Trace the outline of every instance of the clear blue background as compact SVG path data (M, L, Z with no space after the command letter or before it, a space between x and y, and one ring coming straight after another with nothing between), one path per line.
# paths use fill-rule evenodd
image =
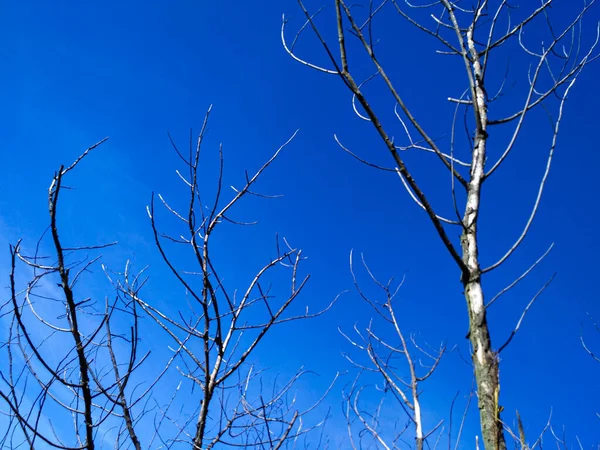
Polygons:
M233 231L220 243L231 279L245 281L255 266L272 254L275 231L283 235L309 255L305 268L313 277L299 304L318 309L352 284L348 266L350 248L364 253L374 272L383 278L407 276L397 308L406 331L420 331L421 338L434 345L444 339L467 356L467 321L458 273L424 215L405 194L397 177L366 168L339 150L332 138L334 132L353 150L383 165L389 160L371 127L354 116L347 91L337 78L311 71L286 56L279 39L282 12L292 16L290 34L301 24L301 13L294 1L237 2L80 2L59 0L51 2L6 1L0 8L0 168L0 236L3 285L8 284L8 244L23 236L31 247L46 225L46 188L59 164L69 164L84 148L106 136L111 137L68 181L77 188L64 198L62 232L75 245L120 240L119 250L107 252L105 262L118 269L132 254L138 266L152 264L147 297L161 305L173 305L184 298L172 297L171 282L154 248L145 208L153 189L174 200L183 187L173 170L180 167L167 139L167 130L185 147L190 127L198 130L208 105L214 105L207 146L206 186L214 179L214 155L220 142L224 143L228 184L241 184L244 168L254 169L297 129L301 131L260 185L264 192L285 194L282 199L254 202L239 211L239 219L261 221L257 229ZM501 374L505 418L510 422L517 407L532 438L542 428L552 407L555 427L565 426L569 436L579 435L586 447L598 442L600 399L600 369L579 345L580 324L590 331L585 312L600 317L598 287L598 172L597 111L599 64L592 64L579 79L569 99L552 173L532 232L518 253L486 282L488 297L513 280L555 241L556 248L532 276L491 310L490 319L494 342L498 345L506 338L528 300L555 271L558 277L529 314L522 330L502 355ZM277 330L256 355L258 363L289 374L302 364L320 374L304 387L317 394L336 371L348 368L340 353L353 351L336 329L350 330L356 321L363 327L371 313L352 290L324 317ZM485 191L482 225L482 262L491 264L514 240L525 222L544 163L548 123L534 118L511 159ZM381 18L382 35L398 43L386 57L408 105L438 132L449 132L446 97L461 95L464 72L448 73L443 59L431 58L432 43L419 40L398 17ZM471 382L469 369L453 351L426 388L423 401L432 418L445 417L457 389L466 394ZM447 201L447 175L428 169L434 158L414 158L415 171L443 211L452 213ZM328 398L335 418L328 433L338 440L343 433L338 390ZM300 50L321 62L327 61L309 36ZM594 7L583 30L592 38L600 10ZM473 420L462 446L471 447L476 428ZM552 8L573 14L575 6L565 0ZM600 336L589 333L589 340L600 352ZM390 112L393 104L388 98L379 105ZM524 71L513 75L523 83ZM148 340L149 347L162 345Z

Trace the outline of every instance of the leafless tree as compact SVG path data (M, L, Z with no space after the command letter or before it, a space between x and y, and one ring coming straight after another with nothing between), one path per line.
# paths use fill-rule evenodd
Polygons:
M243 290L233 289L222 279L215 259L219 246L210 238L226 224L245 225L231 217L237 204L248 196L269 197L255 191L255 184L293 138L288 139L252 176L247 174L242 186L228 196L223 186L223 153L221 147L216 193L209 203L200 195L201 150L210 112L209 108L197 140L186 156L172 143L186 170L177 173L187 188L186 211L178 212L160 195L153 195L148 211L156 246L177 286L170 301L177 313L163 311L145 299L149 285L145 269L135 274L129 261L120 273L101 266L113 289L104 301L95 300L98 294L83 283L101 258L86 256L116 244L76 247L65 244L59 234L60 212L67 175L104 140L89 148L69 167L62 167L55 173L47 195L50 221L51 256L41 257L41 238L32 257L25 254L21 243L11 247L10 300L2 306L2 320L8 324L2 350L6 353L0 368L3 427L2 448L39 447L92 450L104 446L119 448L185 448L206 449L229 447L282 449L297 445L300 437L319 427L327 415L317 408L322 398L311 403L296 400L294 384L307 373L303 368L287 379L268 376L252 364L252 354L272 328L292 321L314 317L326 311L333 303L317 312L292 313L288 312L310 278L301 272L302 252L278 237L275 257L264 264ZM170 356L161 362L153 361L141 338L159 330L170 343ZM154 197L183 225L183 232L174 236L159 231ZM191 270L187 261L169 256L170 244L186 248L197 268ZM28 273L31 277L20 291L18 286ZM288 292L279 288L287 277ZM318 419L305 420L310 413Z
M470 2L447 0L409 1L395 0L367 1L362 5L334 0L335 19L330 27L319 22L323 7L312 14L302 0L298 0L306 21L291 41L286 36L287 18L283 20L281 35L284 48L292 58L310 68L339 78L352 94L352 107L360 119L371 123L393 161L393 167L383 167L352 151L335 138L342 149L363 163L381 170L396 173L409 195L425 213L461 274L469 321L469 333L480 414L483 443L486 450L504 450L506 446L499 400L499 355L520 327L524 317L539 293L528 304L506 342L498 347L493 347L487 312L492 304L527 275L539 261L494 296L484 293L481 277L501 267L523 243L535 218L551 167L566 100L581 71L597 57L598 27L590 40L583 30L584 19L594 4L594 0L585 0L566 23L563 17L551 19L553 1L521 2L521 7L507 0L474 0ZM516 151L527 117L538 110L546 110L552 128L546 138L547 154L545 166L533 204L521 232L510 247L491 264L483 268L479 256L486 251L480 239L479 222L481 206L486 199L481 188ZM438 43L439 73L456 69L465 80L463 85L454 86L446 99L455 106L454 114L447 117L449 139L440 139L433 134L431 121L418 117L403 95L407 89L428 91L428 86L419 84L420 64L413 61L402 61L411 69L402 71L402 81L396 81L389 61L385 62L385 42L378 37L377 21L380 16L397 14L398 20ZM433 154L449 174L447 214L440 213L440 206L431 204L432 194L425 193L424 182L416 180L414 166L407 164L405 152L416 152ZM521 78L526 81L525 89L510 91L508 71L504 77L498 77L498 68L507 63L507 55L520 51L531 66ZM315 54L303 56L297 53L297 44L302 32L311 30L324 51L327 63L321 64ZM395 124L385 109L379 108L385 91L394 105ZM402 48L412 45L407 41L392 42L393 57L398 59ZM431 103L427 109L437 123L443 121L438 112L444 110ZM376 96L368 94L366 88L379 81L381 87ZM392 138L399 130L405 137L401 146ZM367 66L373 66L374 75L364 75ZM456 233L449 230L460 230L460 239L453 238ZM335 44L329 41L334 35L338 37ZM462 122L465 130L463 136L459 131ZM561 29L554 25L559 18Z
M432 376L446 350L443 344L439 349L432 350L418 344L413 333L406 337L395 310L396 298L404 280L395 286L393 278L384 284L377 279L362 258L363 265L371 280L379 289L382 294L381 300L374 300L362 290L356 276L351 254L350 265L355 287L361 297L373 310L379 322L391 328L394 340L385 339L375 328L372 319L364 332L355 326L355 338L341 331L351 345L366 357L365 363L346 354L348 361L359 369L359 374L344 393L346 418L348 423L348 431L352 447L356 449L365 447L364 442L368 437L385 449L397 448L404 439L405 432L412 427L416 450L422 450L427 439L436 433L438 440L443 429L441 420L429 429L425 428L422 412L421 401L422 384ZM365 411L360 404L361 393L367 388L361 383L361 376L366 373L373 373L379 376L383 386L375 386L382 394L381 399L374 411ZM395 428L391 434L378 425L384 413L386 394L391 394L394 406L387 406L395 410L403 410L407 417L406 425ZM354 423L358 423L358 432L354 432ZM429 447L436 448L435 442ZM405 377L401 373L408 373Z
M81 297L75 294L86 275L99 260L99 256L90 258L86 255L113 245L67 247L59 235L58 215L59 199L66 188L64 178L94 149L104 142L104 140L87 149L70 167L61 166L54 176L48 191L48 205L50 224L45 233L50 235L52 246L52 257L39 256L40 238L33 256L24 255L20 243L11 247L10 300L3 306L5 319L9 319L8 336L3 345L7 363L0 373L3 384L0 395L5 402L5 414L9 423L3 438L3 447L16 448L24 443L33 449L41 443L57 448L94 448L99 430L114 417L119 417L123 423L121 433L135 449L140 448L140 440L135 429L131 410L144 396L134 397L126 395L131 377L145 358L138 353L139 335L139 318L136 305L123 305L118 295L101 303L90 297ZM17 262L23 263L32 275L23 290L17 291ZM131 327L123 333L116 324L118 315L126 315ZM64 429L54 428L57 423L64 425L70 422L73 427L72 438L66 438Z

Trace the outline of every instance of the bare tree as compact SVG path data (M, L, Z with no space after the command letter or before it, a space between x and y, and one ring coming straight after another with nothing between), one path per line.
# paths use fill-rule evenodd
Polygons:
M527 275L537 263L486 302L481 278L502 266L524 242L538 211L552 162L566 99L582 70L597 57L598 29L590 43L582 31L584 18L594 4L594 0L585 1L561 29L557 29L550 18L552 1L546 0L536 6L526 1L518 11L514 2L481 0L466 3L452 0L417 2L394 0L368 1L360 8L343 0L334 0L335 24L329 27L318 23L321 8L314 14L299 0L306 21L291 41L286 38L284 17L281 33L284 48L292 58L310 68L339 78L352 94L352 105L359 118L371 123L393 161L394 167L382 167L353 152L336 139L341 148L363 163L383 171L395 172L410 196L425 213L461 274L469 321L469 333L478 397L483 444L486 450L504 450L506 446L499 400L499 355L520 327L526 313L541 292L530 301L506 343L498 347L492 345L487 309L502 295ZM548 112L551 128L547 141L547 159L531 211L521 232L506 252L486 267L481 266L480 255L483 251L478 225L483 201L482 187L515 151L527 117L536 109ZM399 20L416 29L439 45L439 71L458 68L466 82L454 88L447 98L455 107L454 115L447 118L450 139L443 140L434 136L426 119L418 118L401 92L418 87L418 77L403 82L395 81L382 56L385 43L378 38L376 20L383 14L396 14ZM441 214L414 174L414 168L406 163L405 151L419 151L434 155L450 174L448 210L455 216ZM508 76L496 77L499 65L507 62L504 52L521 51L531 65L524 77L528 85L521 91L508 92ZM328 63L323 65L296 53L296 45L301 33L310 29L324 50ZM396 123L391 125L386 112L377 107L382 101L366 94L365 85L378 82L393 102ZM545 41L531 42L526 30L536 23L545 28ZM405 143L399 146L392 137L398 129L405 135ZM392 42L395 59L400 49L410 42ZM329 31L336 32L337 44L328 43ZM438 108L431 104L428 109L438 122ZM373 66L374 75L364 76L367 65ZM460 229L460 240L454 238L450 229ZM448 65L447 58L455 58L461 65ZM466 130L462 138L458 130L462 121ZM419 70L402 72L404 80L410 73L418 74ZM489 137L492 129L498 138Z
M33 256L28 256L21 251L21 243L11 247L10 300L2 307L7 311L2 315L10 317L7 338L3 346L7 356L7 367L3 367L0 373L3 384L0 395L5 402L9 422L2 444L14 448L24 443L34 449L39 441L56 448L78 448L95 449L100 426L115 416L122 420L122 434L134 448L140 449L140 441L134 426L131 408L142 399L143 395L137 398L126 395L131 376L145 358L138 353L139 335L139 318L136 305L123 305L118 296L99 302L90 297L81 298L75 294L83 279L100 257L88 258L87 253L100 250L113 245L67 247L59 235L58 215L60 194L65 190L64 179L91 151L103 143L106 139L89 148L69 167L61 166L54 176L48 191L48 205L50 224L46 231L51 237L52 257L39 256L40 238ZM17 264L18 260L28 268L32 276L22 291L17 290ZM114 324L118 315L126 315L130 323L129 332L121 333ZM56 423L68 424L71 420L74 428L70 438L64 437L65 430L55 428ZM127 345L114 345L118 338Z
M20 242L11 249L10 300L2 306L2 317L9 327L2 347L6 355L0 368L2 409L7 424L1 446L10 448L46 446L62 449L92 449L108 445L118 448L189 447L197 449L232 447L281 449L296 444L299 438L323 424L323 412L317 408L322 399L298 401L293 390L297 380L308 373L303 368L287 379L269 376L252 364L252 354L273 327L296 320L314 317L326 311L333 303L317 312L290 313L290 309L308 281L308 275L301 275L302 252L277 237L276 256L259 269L244 290L233 289L222 278L215 259L219 249L211 238L224 224L245 225L231 217L237 204L248 196L269 197L255 191L255 184L293 138L281 146L269 160L228 197L223 186L223 151L219 148L220 162L215 196L209 202L200 194L201 150L210 112L210 108L196 142L185 155L172 143L186 170L177 173L187 188L186 211L179 213L160 194L156 196L166 209L183 225L183 233L172 235L159 231L153 194L148 212L156 245L172 277L186 295L172 294L177 313L165 312L145 299L149 284L144 269L135 274L129 261L121 274L101 265L113 288L104 301L95 300L97 294L83 283L101 258L86 256L116 244L93 246L67 246L59 235L59 202L65 189L64 178L104 140L86 150L71 166L57 170L47 193L50 220L51 256L39 256L44 243L41 238L32 257L24 253ZM157 363L143 347L142 338L160 330L170 342L170 357ZM185 259L169 257L169 243L188 250L197 269L191 269ZM30 273L31 277L19 291L20 278ZM306 421L308 414L317 414L318 420ZM280 288L287 275L287 293Z
M341 331L351 345L366 357L365 363L346 354L348 361L359 369L359 374L344 393L346 418L348 422L348 431L353 448L364 448L363 442L367 436L385 449L397 448L399 443L405 439L404 434L410 427L413 431L416 450L422 450L427 439L438 431L437 438L441 435L442 420L427 430L423 419L421 401L422 386L433 374L446 350L445 344L433 350L418 344L413 334L406 336L395 310L395 301L404 279L394 287L392 278L385 284L379 281L362 258L363 265L371 280L379 289L382 294L381 300L374 300L362 290L356 276L351 255L350 265L355 287L361 297L373 310L379 322L391 328L394 340L386 339L375 329L372 319L364 332L355 326L356 337L352 337ZM384 394L374 411L365 411L360 405L360 397L366 386L359 382L364 373L374 373L380 377L383 385L376 388ZM406 424L398 427L389 434L379 423L383 415L384 403L389 392L395 405L389 408L403 411L407 417ZM353 433L353 422L358 423L359 432ZM402 372L407 373L406 377L402 376ZM429 446L435 448L436 444Z

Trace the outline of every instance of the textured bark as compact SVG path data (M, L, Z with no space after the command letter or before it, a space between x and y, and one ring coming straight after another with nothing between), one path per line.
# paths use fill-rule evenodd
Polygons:
M499 386L499 371L497 354L493 351L486 315L486 311L481 280L481 272L478 255L477 226L481 184L471 180L465 216L465 230L462 237L462 246L465 269L463 276L464 294L466 299L469 319L469 337L472 347L472 357L475 373L482 435L485 450L506 450L506 445L499 415L500 409L498 404ZM475 153L485 153L481 150L485 147L485 139L482 134L475 149Z
M478 403L480 414L480 422L485 450L506 450L506 445L500 415L500 407L498 403L499 387L499 370L497 354L493 351L484 307L482 311L476 306L479 302L478 298L481 292L481 283L479 279L465 283L465 296L468 303L470 327L469 337L473 350L472 356L475 372L477 387Z
M472 347L472 356L476 379L481 428L485 450L506 450L506 445L498 401L500 388L498 358L492 347L481 280L481 270L479 260L479 247L477 231L477 225L480 209L482 184L485 178L485 167L488 133L487 96L484 84L484 76L479 56L473 36L475 27L471 26L466 34L466 42L460 40L464 53L466 66L469 76L475 118L476 130L467 195L467 199L463 222L464 227L461 241L464 267L463 282L468 311L470 331L469 336ZM451 8L447 8L457 30L459 29ZM470 57L470 61L465 58L468 51Z

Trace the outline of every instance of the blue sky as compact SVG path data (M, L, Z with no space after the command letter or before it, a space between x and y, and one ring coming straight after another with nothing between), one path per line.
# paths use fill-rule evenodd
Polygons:
M7 285L8 244L22 237L31 246L46 226L46 190L54 170L61 164L68 164L84 149L107 135L111 137L68 181L78 189L68 193L69 209L63 211L63 233L84 244L119 240L119 248L106 254L105 263L119 269L132 254L139 266L151 264L150 298L162 304L177 301L168 298L170 282L153 245L145 208L153 190L175 199L182 187L173 170L180 167L167 139L167 130L185 146L190 127L198 130L208 105L214 104L206 148L215 150L223 142L229 185L243 180L243 170L256 168L297 129L301 131L260 185L264 192L284 194L282 199L256 202L240 210L240 218L260 221L259 227L230 234L222 244L231 278L245 280L252 267L270 256L276 231L304 250L312 279L300 302L318 310L341 291L353 287L347 263L350 248L364 253L374 272L383 278L407 276L398 307L404 325L434 345L443 339L467 353L465 308L458 273L426 218L405 194L397 177L363 167L335 146L333 134L357 152L385 165L387 156L372 129L353 114L348 94L339 80L302 67L286 55L279 40L282 12L291 15L290 31L300 24L301 12L294 1L241 2L233 8L231 1L213 0L202 2L37 2L4 2L0 16L0 56L4 64L0 76L0 165L3 169L0 193L0 266ZM509 263L485 282L491 294L513 280L554 242L557 246L531 277L492 309L490 319L495 344L502 343L516 322L524 305L555 271L558 276L528 316L523 329L501 356L502 395L509 415L517 407L534 435L553 408L554 423L591 445L597 443L600 367L587 356L578 344L580 324L586 322L586 312L600 318L600 306L597 285L597 168L600 163L595 132L600 67L596 62L580 77L569 99L550 180L530 236ZM336 371L348 368L340 353L352 351L336 329L350 330L356 321L363 326L370 313L354 292L349 293L324 317L276 331L257 356L259 363L290 374L302 364L322 375L305 389L319 391ZM535 115L511 159L487 189L482 222L482 260L489 263L502 254L524 225L543 166L543 140L548 124ZM448 108L443 98L462 92L462 72L440 69L440 59L429 58L432 43L417 41L403 23L381 34L402 43L385 54L410 106L435 130L447 131ZM427 407L444 416L456 391L469 389L469 371L456 353L449 355L425 392L432 399ZM430 171L431 159L419 157L409 160L435 200L446 199L447 179L441 171ZM310 39L299 48L319 61L327 61ZM592 8L585 31L592 34L600 9ZM337 392L328 400L339 418L341 399ZM381 25L402 23L396 18L384 17ZM210 154L207 158L207 184L212 179ZM513 62L517 68L527 66L517 55ZM588 337L600 349L600 335ZM555 7L570 12L566 0ZM383 98L380 107L394 106Z

